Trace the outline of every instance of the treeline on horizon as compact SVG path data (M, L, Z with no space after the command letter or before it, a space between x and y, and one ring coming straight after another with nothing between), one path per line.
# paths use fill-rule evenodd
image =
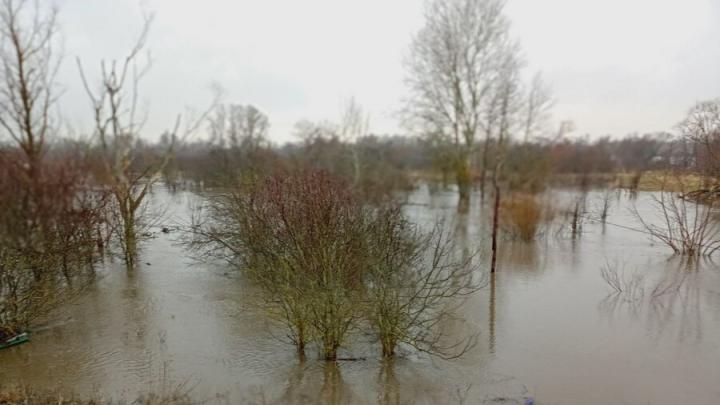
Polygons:
M408 189L416 181L441 181L448 186L454 182L452 162L453 144L438 137L411 135L363 135L349 142L328 126L315 125L311 132L307 132L307 121L298 126L306 131L297 133L299 141L285 143L280 145L269 140L265 134L226 134L227 139L212 136L180 145L162 175L169 186L184 180L202 182L211 188L231 185L246 175L270 175L280 171L303 169L322 170L358 183L361 187L387 191ZM576 175L579 182L583 176L625 174L631 175L654 170L695 171L695 153L692 144L683 137L676 137L667 132L642 134L631 134L621 138L611 137L570 136L542 137L528 141L511 140L507 145L506 169L508 178L527 183L519 186L529 187L528 191L538 191L539 183L526 177L541 177L545 180L568 180L564 175ZM166 149L167 141L149 142L140 138L135 144L140 156L160 155ZM479 141L471 157L474 182L478 182L484 143ZM355 179L355 160L359 160L359 179ZM492 155L487 166L492 167ZM235 135L240 141L231 141Z
M263 113L251 106L226 105L217 108L239 111L219 129L217 121L217 110L207 121L207 135L180 143L171 141L168 135L163 135L156 142L137 137L132 144L134 169L139 171L162 158L174 142L172 157L160 173L168 186L175 187L190 180L208 187L223 187L235 185L244 179L300 169L322 170L347 179L365 192L385 194L410 189L416 181L440 181L447 186L453 183L453 144L438 135L362 135L349 141L333 124L302 121L297 124L295 134L297 141L280 144L271 141L268 136L269 120ZM695 146L684 137L664 132L643 134L632 134L621 137L566 136L561 133L551 137L537 137L531 140L509 140L506 146L506 177L524 191L538 191L550 183L578 185L586 180L604 186L617 175L639 176L648 171L678 170L696 172ZM85 167L92 175L101 164L102 155L94 143L67 137L53 140L48 149L49 159L72 161ZM470 159L474 183L478 182L485 144L481 140L475 147ZM17 145L7 141L0 143L0 153L7 157L19 152ZM493 167L493 156L489 156L487 167ZM633 184L623 183L618 185L632 188ZM262 125L251 123L253 119L261 121Z

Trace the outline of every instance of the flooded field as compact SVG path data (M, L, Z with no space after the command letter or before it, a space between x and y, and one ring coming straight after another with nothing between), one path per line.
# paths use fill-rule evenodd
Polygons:
M86 294L55 312L52 321L33 330L31 343L0 352L0 382L18 382L35 387L71 391L82 396L98 394L106 398L135 398L138 393L173 389L181 384L195 399L229 403L477 403L522 403L530 396L539 404L717 404L720 396L720 267L707 259L690 267L670 255L670 251L632 228L639 228L630 208L635 204L641 214L651 215L650 194L640 193L635 200L623 195L614 196L607 224L587 220L579 237L572 238L566 229L554 225L535 243L503 241L498 274L487 277L489 284L462 304L459 322L448 331L460 337L477 334L477 344L460 359L444 360L405 350L393 362L383 362L370 338L357 334L343 355L361 360L330 363L318 360L312 351L304 361L298 359L292 346L283 341L283 330L270 323L255 305L259 294L233 271L223 266L195 262L177 242L181 232L160 233L145 244L141 266L129 277L120 263L109 263ZM488 215L475 200L467 214L456 214L457 194L445 190L432 193L423 186L410 196L406 214L419 223L428 224L445 217L459 245L469 252L489 247ZM184 223L197 196L186 191L170 195L158 186L153 197L155 204L168 205L165 223L172 226ZM614 294L602 277L602 268L608 264L641 281L631 293ZM589 218L602 198L602 192L591 192L588 197ZM559 190L547 194L557 201L566 201L571 192Z

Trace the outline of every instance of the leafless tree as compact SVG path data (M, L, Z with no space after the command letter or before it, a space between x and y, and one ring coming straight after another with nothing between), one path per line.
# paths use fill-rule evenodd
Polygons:
M407 104L406 112L411 120L419 122L429 129L447 135L455 146L454 163L460 198L460 210L468 205L471 179L470 160L478 133L482 130L486 135L483 167L487 167L490 142L494 131L497 135L493 151L494 167L492 181L494 191L491 270L496 270L497 232L499 227L500 189L506 143L515 131L522 131L529 138L547 111L549 96L541 80L537 78L525 96L521 87L520 70L522 66L518 45L509 34L509 22L503 13L505 2L501 0L434 0L427 5L425 25L414 39L408 61L408 84L412 95ZM486 175L483 169L481 179Z
M335 135L335 130L333 124L326 122L315 122L307 120L302 120L295 123L294 128L293 135L300 140L301 143L307 146L311 144L317 139L330 138Z
M519 77L521 62L518 55L519 50L516 44L510 44L505 54L500 78L497 84L495 97L499 100L498 117L498 136L495 154L495 166L493 172L492 182L494 194L492 217L491 244L491 273L495 273L497 260L499 220L501 201L501 179L505 157L505 144L518 124L518 114L521 110L522 100Z
M267 136L270 125L268 117L256 107L250 104L246 105L231 104L223 105L221 104L216 107L213 114L208 118L211 142L220 146L227 146L232 149L237 149L256 148L262 143L266 141Z
M92 106L94 122L94 135L99 143L102 165L102 179L113 196L113 211L119 219L118 229L118 239L122 252L122 257L129 271L135 267L138 245L138 239L142 237L144 224L146 226L147 195L172 157L176 145L197 129L207 112L199 119L186 125L184 131L181 131L181 116L177 117L171 130L167 131L166 135L169 140L167 150L155 157L149 157L138 167L138 152L135 146L143 127L146 117L139 109L139 85L151 66L149 55L144 59L142 55L153 18L149 15L145 20L139 37L125 58L121 63L101 61L99 87L91 86L79 57L77 63L81 78Z
M687 117L678 125L685 137L691 141L694 146L695 164L700 171L711 183L710 188L703 193L695 194L703 194L714 199L720 198L720 99L716 99L699 103L690 110Z
M551 90L544 82L540 73L537 73L533 78L527 93L527 99L523 110L524 120L524 142L527 143L535 136L540 135L546 129L552 103Z
M223 185L230 185L252 177L263 171L272 162L268 162L263 152L267 143L267 136L270 125L268 117L256 107L252 105L219 104L208 117L210 140L212 147L214 177L219 177L217 182Z
M410 120L419 123L429 130L439 132L450 138L455 147L454 165L461 202L468 203L471 179L470 160L478 133L484 128L484 113L492 99L492 89L497 80L509 39L509 23L503 12L505 2L501 0L437 0L428 3L425 14L425 24L413 41L407 63L408 77L407 81L411 94L405 111Z
M341 140L347 143L351 150L353 166L353 183L356 187L360 183L362 172L362 165L358 143L361 137L366 136L369 130L369 115L365 112L360 104L354 98L350 98L346 103L341 118L339 128L339 133Z
M0 153L0 327L27 327L30 321L46 313L56 305L59 298L71 296L81 277L89 275L98 256L96 233L103 219L104 193L93 191L82 160L59 153L49 157L49 140L58 137L58 125L51 111L57 100L56 74L61 57L55 53L57 28L55 9L44 10L40 3L20 0L2 0L0 4L0 133L11 141Z
M37 2L31 3L26 0L3 0L0 4L0 77L3 82L0 88L0 125L26 155L28 176L32 179L35 174L48 137L56 129L51 110L57 98L55 79L60 60L53 47L58 29L56 21L56 10L52 9L45 14Z

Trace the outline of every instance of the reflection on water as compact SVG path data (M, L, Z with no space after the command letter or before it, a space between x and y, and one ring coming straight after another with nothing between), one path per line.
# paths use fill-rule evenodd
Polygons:
M398 388L399 384L395 370L395 359L387 359L382 362L378 378L378 384L380 388L379 393L379 405L397 405L401 403L400 398L400 392Z
M198 398L218 398L229 403L369 403L392 404L419 403L524 403L525 397L534 397L537 403L567 404L588 403L719 403L720 394L720 269L712 262L702 261L689 268L668 256L666 249L630 229L635 222L629 208L634 203L641 213L649 211L649 195L640 193L631 201L620 195L614 200L606 226L588 220L579 238L570 238L566 228L557 228L532 245L502 239L499 272L489 278L487 287L469 298L460 309L462 320L447 326L448 333L461 337L480 335L475 346L459 360L447 361L422 355L404 347L395 360L383 361L375 344L359 333L343 355L367 360L330 363L318 361L312 352L302 361L282 339L283 335L256 306L257 294L242 279L222 266L194 263L175 241L179 233L159 234L145 246L141 267L129 277L119 264L110 263L99 279L81 299L60 309L48 324L41 325L33 332L32 343L0 352L0 382L15 381L46 388L66 387L84 395L99 392L117 399L132 398L139 392L165 390L184 382ZM467 213L458 214L455 192L421 188L410 196L406 214L425 227L445 218L464 256L480 250L484 261L488 242L489 215L474 196ZM600 275L602 266L608 262L622 263L628 274L643 274L642 293L614 294ZM169 196L157 188L153 199L160 207L167 202L166 226L182 223L195 196L182 192ZM572 201L572 192L555 190L548 194L558 201ZM588 199L590 208L604 193L590 193Z

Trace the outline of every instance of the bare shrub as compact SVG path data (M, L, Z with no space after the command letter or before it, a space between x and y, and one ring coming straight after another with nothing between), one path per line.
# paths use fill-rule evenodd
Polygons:
M276 176L242 190L216 198L210 206L210 223L194 225L196 247L206 247L226 258L243 270L267 292L271 313L288 328L290 338L301 353L309 340L318 339L324 358L335 359L348 331L356 323L364 268L366 211L352 196L347 186L321 173L286 176Z
M286 327L290 339L302 354L308 342L318 342L322 358L336 361L338 349L344 344L349 331L363 324L372 326L382 344L384 356L392 356L398 343L405 342L427 352L447 353L441 345L438 323L447 317L447 299L474 291L469 261L454 261L450 241L440 235L424 236L407 222L398 207L380 207L364 203L354 194L350 185L320 172L302 172L289 175L279 175L213 199L208 206L208 214L193 221L190 245L202 254L222 258L239 268L266 293L266 307L271 316ZM360 322L364 316L368 322Z
M668 246L676 254L693 257L713 255L720 247L720 227L713 215L713 211L716 205L713 200L703 204L694 202L681 198L682 193L664 191L652 196L652 200L656 214L655 222L640 214L636 207L632 208L634 215L648 233L654 238Z
M475 269L472 265L473 255L462 258L456 258L456 250L451 238L443 232L441 225L437 225L432 233L424 234L406 220L398 209L392 209L379 216L372 232L371 264L367 285L368 319L381 345L383 357L394 357L398 343L405 343L421 351L447 358L460 356L473 344L472 337L462 341L448 344L444 339L441 323L449 318L454 308L451 302L462 302L457 298L473 293L484 284L481 280L474 280Z

